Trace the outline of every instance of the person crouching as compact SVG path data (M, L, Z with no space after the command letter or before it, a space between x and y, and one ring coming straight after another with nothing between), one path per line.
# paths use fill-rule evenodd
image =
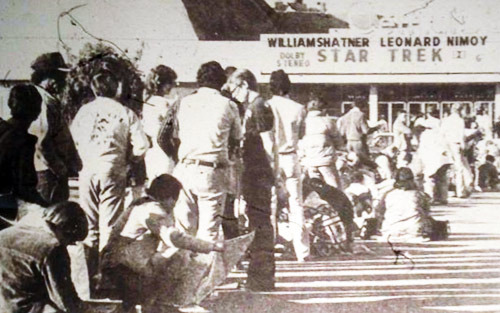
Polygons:
M203 241L185 233L175 228L172 210L178 198L182 185L176 178L167 174L162 174L154 180L146 191L147 195L133 202L128 209L124 211L113 228L109 243L103 251L101 267L101 290L116 288L116 296L123 300L124 313L134 309L136 304L141 304L144 312L149 312L148 307L154 308L160 289L164 293L167 288L167 294L163 293L162 297L169 297L168 293L175 293L175 275L181 273L178 255L179 250L184 249L202 253L208 253L212 251L223 252L223 244ZM171 307L169 311L176 312L176 308ZM111 282L112 286L106 286L105 282ZM173 269L177 269L179 273L172 273ZM163 282L163 286L158 285Z

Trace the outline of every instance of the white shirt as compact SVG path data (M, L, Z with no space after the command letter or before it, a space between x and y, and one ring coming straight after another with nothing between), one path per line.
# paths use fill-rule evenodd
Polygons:
M451 115L443 119L441 125L441 134L448 144L458 144L464 147L465 143L465 124L463 119L460 115L456 113L452 113Z
M328 117L322 115L320 111L309 111L305 120L305 133L300 145L304 155L303 164L307 166L327 166L334 163L336 159L335 146L342 144L342 139L334 121Z
M143 130L142 125L134 112L113 99L101 97L97 97L94 101L88 103L81 107L76 116L71 126L71 132L82 162L85 169L96 167L102 169L102 165L118 169L123 168L127 163L129 148L132 155L138 157L143 156L149 147L149 142Z
M229 139L240 140L242 135L240 117L236 104L220 94L220 92L214 89L203 87L196 92L182 99L177 114L178 128L176 136L180 141L180 145L178 153L179 160L190 159L227 164L228 162L228 145Z
M306 114L304 106L288 98L274 95L268 102L272 108L275 119L275 141L279 153L283 154L296 152L298 149L299 133L303 125Z
M34 163L36 171L43 171L48 169L48 163L43 154L42 143L49 131L49 126L47 114L47 103L53 101L58 101L47 92L47 91L40 87L35 86L37 90L42 98L41 108L41 112L37 118L30 126L27 133L37 136L38 140L35 146L35 150Z
M153 139L153 142L157 138L159 131L166 116L168 110L169 104L169 100L166 98L158 96L152 96L143 104L142 117L142 123L144 128L144 132Z

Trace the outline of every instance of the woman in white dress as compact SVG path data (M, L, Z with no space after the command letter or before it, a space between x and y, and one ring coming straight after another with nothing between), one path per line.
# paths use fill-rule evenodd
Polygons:
M157 142L158 133L170 107L175 103L176 99L169 99L165 97L172 89L176 84L177 75L170 67L163 65L159 65L151 71L147 78L146 87L146 100L143 106L143 116L142 121L144 126L144 130L151 142L151 148L147 151L145 156L146 172L149 183L162 174L171 174L176 163L162 151Z

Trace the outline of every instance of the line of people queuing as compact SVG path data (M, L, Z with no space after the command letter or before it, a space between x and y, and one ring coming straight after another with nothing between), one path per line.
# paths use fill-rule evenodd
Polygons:
M275 263L274 248L276 229L273 220L277 214L280 190L286 194L294 253L299 263L313 259L304 209L304 173L310 181L309 187L333 206L344 224L350 244L357 226L354 222L368 206L363 205L366 198L375 209L382 235L405 238L424 235L424 224L429 223L429 199L437 203L447 203L449 168L453 167L457 197L469 196L473 186L471 171L465 158L466 136L464 122L455 106L449 116L441 121L432 112L417 125L422 128L418 148L414 152L407 138L411 132L402 113L394 124L395 144L376 157L370 153L367 138L379 127L369 127L359 102L336 122L323 113L328 100L315 94L306 107L288 97L292 86L287 74L282 69L271 73L269 85L272 97L266 100L260 94L255 76L247 69L224 70L215 60L201 65L197 74L198 90L180 99L167 96L176 85L176 72L164 65L156 66L147 77L145 99L141 117L115 99L120 85L114 73L104 69L92 77L91 86L94 97L81 107L69 126L63 117L58 96L63 88L67 66L59 52L41 55L33 64L32 83L13 86L8 102L12 117L8 121L0 120L0 164L4 176L0 182L0 204L3 227L15 224L0 232L0 273L7 278L0 288L2 312L40 312L46 304L64 312L80 312L85 308L71 283L66 245L83 240L92 297L109 296L121 299L125 310L130 312L139 303L147 313L161 307L174 313L177 309L167 299L175 296L177 275L190 275L183 267L184 251L207 253L224 251L224 240L238 236L234 201L243 202L250 230L255 231L255 239L250 247L246 289L256 291L268 291L274 288ZM148 182L131 204L126 203L128 167L144 161ZM488 156L488 163L479 168L480 186L497 184L492 157ZM78 176L79 204L69 201L68 177ZM383 181L390 184L390 189L380 193L375 185ZM27 264L39 272L26 272Z

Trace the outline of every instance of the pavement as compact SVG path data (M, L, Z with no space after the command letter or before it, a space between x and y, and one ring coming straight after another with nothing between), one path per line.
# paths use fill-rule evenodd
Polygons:
M241 269L231 273L225 283L217 289L216 293L201 304L214 313L256 312L260 313L295 312L467 312L500 312L500 193L475 193L468 199L451 198L449 205L432 207L432 214L436 219L449 221L451 230L449 240L409 244L397 244L395 248L405 253L412 261L401 257L395 265L395 255L387 243L373 240L357 241L359 247L368 246L373 253L361 252L354 255L338 255L325 260L302 263L277 259L276 288L273 292L249 292L238 289L238 283L244 280L247 274Z

